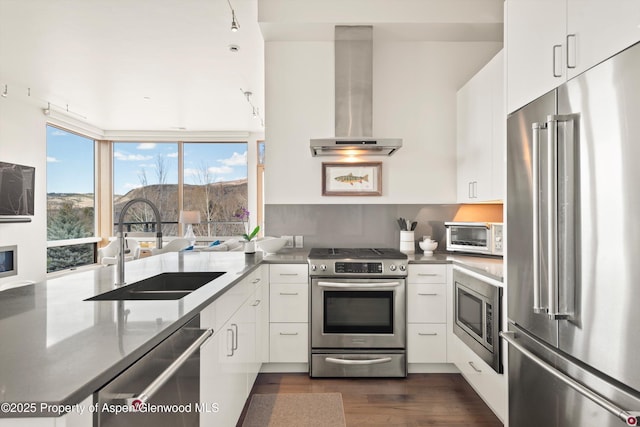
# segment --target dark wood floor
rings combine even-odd
[[[411,374],[405,379],[333,379],[309,378],[307,374],[260,374],[254,385],[251,394],[285,393],[308,393],[337,392],[342,393],[346,422],[348,427],[364,426],[427,426],[502,427],[502,423],[468,384],[459,374]],[[238,425],[241,427],[251,396],[249,396]]]

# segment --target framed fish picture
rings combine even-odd
[[[382,196],[382,162],[376,162],[348,163],[334,162],[322,162],[322,196]]]

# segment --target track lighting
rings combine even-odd
[[[5,84],[1,96],[6,98],[8,95],[8,86],[9,85]]]
[[[241,87],[240,89],[241,91],[245,97],[251,108],[252,112],[252,116],[260,121],[260,126],[264,128],[264,121],[260,114],[260,112],[259,107],[254,106],[254,105],[251,100],[251,96],[254,94],[250,91],[244,91]]]
[[[232,17],[231,30],[232,32],[236,32],[239,30],[240,26],[235,14],[235,11],[232,6],[230,2],[230,0],[227,0],[230,8],[231,9]]]

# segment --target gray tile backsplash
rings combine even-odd
[[[339,205],[335,204],[321,205],[312,204],[300,205],[266,204],[265,209],[265,235],[271,236],[292,235],[304,235],[304,248],[319,247],[399,247],[400,231],[396,219],[400,217],[419,222],[414,232],[416,241],[422,240],[422,236],[429,235],[440,243],[437,250],[445,249],[445,234],[444,221],[452,221],[460,205],[407,205],[367,204],[357,205],[351,204]]]

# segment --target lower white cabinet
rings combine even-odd
[[[281,363],[308,363],[308,323],[270,323],[270,361]]]
[[[309,353],[309,340],[308,336],[309,322],[309,280],[307,264],[270,264],[270,294],[269,309],[270,313],[269,348],[269,363],[308,363]]]
[[[235,286],[239,286],[235,293],[233,288],[219,298],[201,312],[201,327],[206,328],[216,326],[213,337],[200,349],[200,398],[203,403],[218,410],[200,413],[200,425],[235,425],[239,417],[262,364],[267,356],[267,327],[268,299],[264,280],[256,280],[260,274],[249,276]],[[223,321],[220,313],[230,313],[231,317]],[[244,300],[238,305],[241,290],[245,290]]]
[[[447,362],[447,351],[446,324],[418,324],[410,323],[407,330],[408,346],[409,350],[408,355],[408,363],[443,363]]]
[[[447,337],[451,322],[450,310],[451,300],[449,296],[451,285],[451,266],[443,264],[410,264],[408,269],[407,290],[407,360],[409,364],[423,364],[444,363],[448,362],[447,351]]]
[[[506,374],[498,374],[477,355],[464,344],[455,334],[450,341],[450,357],[467,381],[477,392],[498,417],[504,422],[506,422],[507,416],[508,401],[507,386],[508,383]]]

